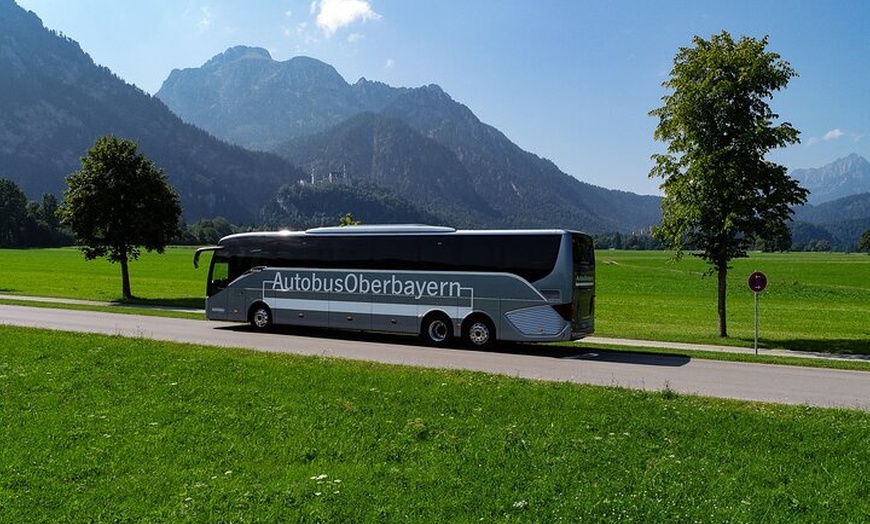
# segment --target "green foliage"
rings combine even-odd
[[[759,40],[743,37],[736,43],[726,31],[708,40],[695,36],[693,48],[681,48],[675,59],[670,78],[662,85],[673,92],[663,97],[664,105],[649,113],[660,120],[654,138],[668,143],[667,153],[654,155],[655,164],[649,176],[663,178],[662,223],[652,230],[679,258],[688,245],[700,251],[695,255],[706,261],[719,277],[719,334],[726,337],[725,285],[727,270],[732,259],[746,256],[748,248],[757,240],[775,240],[788,234],[786,222],[794,205],[805,203],[808,192],[787,176],[786,168],[764,159],[769,151],[798,141],[798,131],[788,123],[771,124],[777,117],[765,100],[784,87],[797,73],[776,54],[766,51],[768,37]]]
[[[58,205],[57,198],[52,194],[48,193],[43,195],[41,202],[27,201],[24,193],[14,181],[6,179],[0,179],[0,247],[20,248],[25,247],[53,247],[67,245],[71,245],[73,241],[71,234],[61,226],[57,215]]]
[[[222,217],[217,217],[213,219],[202,219],[189,227],[186,233],[185,244],[210,245],[216,244],[222,237],[239,232],[243,229],[233,225],[226,219]]]
[[[594,235],[593,234],[595,249],[612,249],[619,250],[623,249],[630,250],[661,250],[663,247],[662,243],[657,239],[648,234],[636,234],[624,235],[618,232],[614,232]]]
[[[362,221],[355,220],[350,212],[349,212],[339,218],[339,226],[343,227],[347,226],[360,225]]]
[[[68,188],[60,213],[63,223],[71,229],[86,259],[105,257],[111,262],[121,263],[124,298],[131,298],[127,265],[130,260],[136,260],[143,249],[162,253],[171,240],[181,234],[180,224],[181,208],[178,195],[168,183],[162,171],[137,150],[136,144],[129,140],[108,136],[99,138],[83,159],[81,169],[67,178]]]
[[[14,181],[5,178],[0,180],[0,247],[15,247],[20,246],[23,240],[25,219],[27,211],[27,197]]]
[[[0,437],[0,522],[711,522],[826,523],[863,522],[870,509],[865,465],[870,463],[870,416],[866,412],[703,399],[671,391],[649,392],[525,380],[461,371],[443,371],[101,336],[0,327]]]
[[[858,250],[866,252],[870,252],[870,229],[863,232],[860,238],[859,242],[857,246]]]

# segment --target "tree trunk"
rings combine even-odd
[[[717,272],[718,276],[718,306],[719,328],[719,336],[723,338],[727,338],[726,307],[727,275],[727,266],[724,265],[719,267]]]
[[[126,300],[132,299],[128,266],[127,254],[124,253],[120,260],[122,276],[122,290],[123,298]]]

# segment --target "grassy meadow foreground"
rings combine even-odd
[[[0,522],[765,522],[860,523],[870,517],[870,485],[866,481],[866,466],[870,461],[870,413],[713,400],[681,395],[530,381],[470,372],[429,370],[165,343],[147,340],[0,327]]]
[[[754,301],[745,281],[755,269],[766,273],[770,286],[760,297],[760,347],[850,353],[870,353],[870,266],[870,256],[863,254],[818,253],[752,254],[749,258],[735,260],[729,277],[728,318],[730,339],[722,340],[717,335],[716,278],[702,276],[708,267],[689,254],[680,263],[668,263],[668,252],[602,250],[597,252],[596,335],[610,337],[752,346],[754,335]],[[38,250],[0,250],[0,263],[4,269],[0,282],[0,293],[111,301],[120,299],[120,268],[103,260],[85,262],[76,248]],[[141,259],[131,264],[132,290],[142,303],[202,307],[207,268],[192,269],[192,248],[171,248],[163,255],[145,253]]]

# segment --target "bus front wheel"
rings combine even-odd
[[[444,347],[450,344],[453,334],[452,323],[449,317],[441,313],[432,313],[424,318],[421,328],[421,337],[427,345],[435,347]]]
[[[272,325],[272,313],[270,308],[266,305],[262,303],[259,303],[252,306],[249,315],[250,323],[253,328],[259,331],[267,331],[271,329]]]
[[[485,350],[492,349],[495,344],[495,330],[494,326],[490,320],[483,316],[478,316],[467,319],[463,326],[463,337],[467,346],[473,349],[480,349]]]

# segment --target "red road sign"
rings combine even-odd
[[[756,293],[763,292],[767,285],[767,278],[765,274],[759,271],[755,271],[749,276],[748,281],[748,285],[751,290]]]

